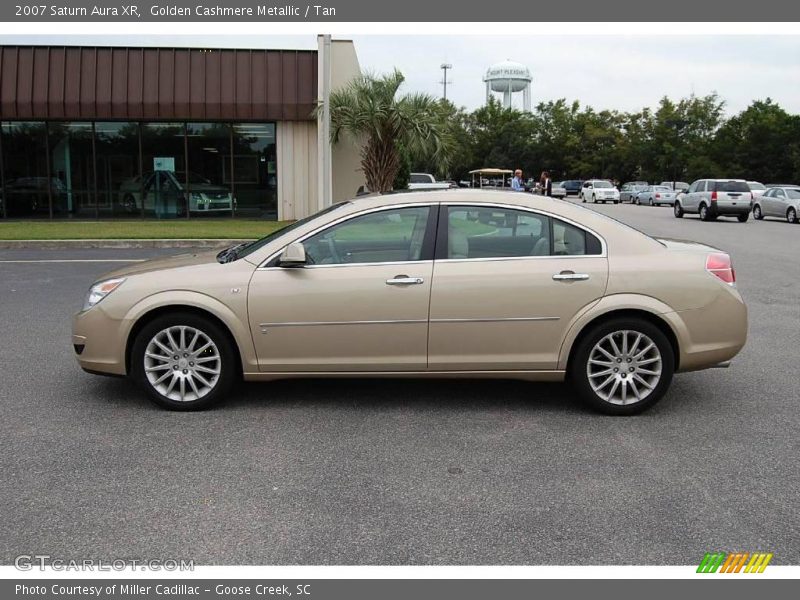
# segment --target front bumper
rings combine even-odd
[[[124,321],[112,319],[104,312],[100,304],[88,310],[80,312],[73,316],[72,325],[72,344],[78,363],[83,370],[91,372],[112,375],[126,375]]]

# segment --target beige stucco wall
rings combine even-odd
[[[336,202],[354,197],[358,187],[365,184],[360,164],[360,145],[351,139],[345,138],[332,147],[332,201]],[[331,89],[335,90],[344,86],[354,78],[361,75],[360,66],[353,42],[349,40],[331,40]]]
[[[279,220],[292,220],[302,218],[314,213],[326,204],[321,193],[322,186],[329,185],[331,189],[330,202],[336,202],[354,197],[360,185],[364,185],[364,179],[360,164],[359,145],[354,139],[346,138],[332,146],[328,140],[323,140],[321,130],[316,121],[282,121],[277,123],[278,215]],[[332,90],[342,87],[361,74],[360,67],[353,42],[349,40],[332,40],[330,48],[330,81]],[[330,184],[326,183],[318,160],[321,148],[331,153]]]
[[[304,217],[317,211],[318,198],[317,175],[317,126],[315,121],[280,121],[276,126],[278,185],[278,220],[292,220]]]

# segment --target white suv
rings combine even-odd
[[[741,223],[748,221],[753,201],[753,195],[746,181],[742,179],[704,179],[693,182],[686,192],[678,195],[674,204],[674,216],[681,219],[685,213],[698,213],[702,221],[707,221],[715,220],[718,216],[736,216]]]
[[[598,180],[589,180],[584,182],[581,189],[580,195],[582,202],[590,201],[594,203],[599,202],[605,203],[611,200],[614,204],[618,204],[620,200],[620,194],[618,189],[610,182],[606,180]]]

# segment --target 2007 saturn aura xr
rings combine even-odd
[[[666,392],[674,373],[725,365],[740,351],[746,341],[747,315],[728,253],[699,243],[653,238],[607,217],[574,204],[533,195],[481,190],[453,190],[369,196],[335,205],[254,242],[222,250],[151,260],[109,274],[91,286],[82,309],[73,319],[73,344],[80,365],[87,372],[128,376],[140,383],[155,402],[168,409],[202,409],[226,398],[236,380],[269,380],[292,377],[488,377],[551,381],[569,380],[581,397],[598,410],[615,415],[635,414],[654,404]]]

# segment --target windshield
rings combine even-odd
[[[611,188],[613,187],[610,182],[604,181],[597,181],[593,183],[595,189],[596,188]]]
[[[260,239],[237,249],[234,260],[247,256],[268,244],[278,237],[295,229],[321,216],[339,209],[351,202],[345,201],[330,206],[316,213],[292,223],[271,233]]]

